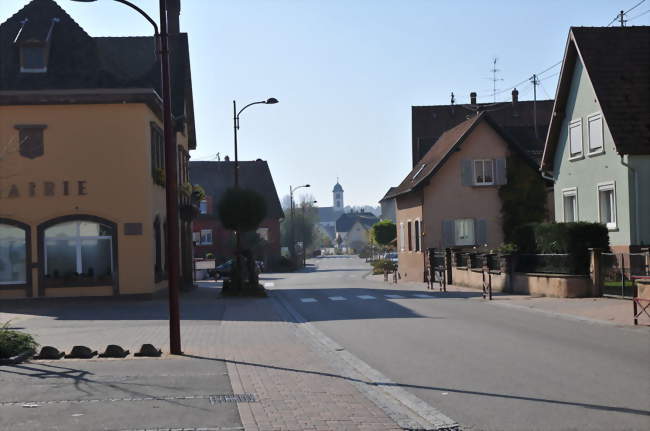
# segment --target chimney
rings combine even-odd
[[[180,22],[181,0],[167,0],[168,31],[170,35],[180,34]]]
[[[514,88],[511,94],[512,94],[512,102],[514,106],[518,101],[518,93],[519,93],[517,89],[515,88]]]
[[[475,105],[476,105],[477,101],[476,102],[477,94],[476,92],[471,92],[470,95],[470,104]]]

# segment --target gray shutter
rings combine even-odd
[[[472,186],[474,183],[473,179],[472,164],[472,160],[467,159],[463,159],[461,162],[461,184],[465,186]]]
[[[476,242],[478,246],[482,246],[487,243],[487,222],[484,218],[476,221],[475,231],[476,237]]]
[[[443,245],[447,247],[448,246],[454,246],[454,220],[443,220],[442,225],[442,233]]]
[[[507,184],[506,160],[507,159],[496,159],[495,162],[496,180],[496,184],[499,185],[503,185]]]

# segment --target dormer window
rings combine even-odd
[[[20,48],[20,58],[21,72],[26,73],[43,73],[47,72],[47,43],[25,43]]]

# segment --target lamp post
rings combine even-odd
[[[180,251],[177,171],[177,151],[172,127],[171,94],[168,29],[167,0],[159,0],[160,26],[160,32],[157,23],[139,7],[127,0],[114,0],[135,10],[145,18],[154,28],[159,59],[161,64],[161,83],[162,87],[165,166],[165,186],[166,190],[167,244],[166,250],[168,273],[169,307],[170,353],[178,355],[182,354],[181,347],[179,300]],[[73,0],[73,1],[90,3],[97,0]]]
[[[307,230],[306,225],[306,221],[305,210],[307,206],[308,202],[304,202],[302,208],[303,230],[303,262],[303,267],[307,266],[306,265],[306,232]],[[314,205],[318,202],[315,200],[311,202],[308,203]]]
[[[293,193],[297,190],[301,188],[306,188],[310,187],[310,184],[306,184],[294,188],[290,185],[290,201],[291,223],[291,243],[290,241],[291,249],[291,254],[295,265],[297,262],[295,251],[295,206],[293,197]]]
[[[270,98],[264,101],[252,102],[242,108],[241,110],[237,111],[236,101],[233,99],[233,119],[234,141],[234,155],[235,159],[234,172],[234,187],[239,188],[239,174],[238,151],[238,139],[239,121],[241,113],[246,109],[251,106],[259,104],[277,104],[278,100],[275,98]],[[240,242],[240,234],[238,230],[234,231],[236,243],[235,259],[237,278],[241,273]]]

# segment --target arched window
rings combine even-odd
[[[43,270],[46,278],[54,280],[76,280],[84,282],[101,282],[112,283],[114,273],[114,229],[111,225],[91,220],[72,220],[50,225],[44,229],[43,243],[44,263]]]
[[[28,235],[26,229],[13,224],[4,223],[0,219],[0,286],[26,284],[28,279],[27,266]]]

